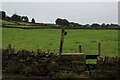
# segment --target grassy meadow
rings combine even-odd
[[[66,37],[65,35],[64,45],[63,48],[63,52],[67,53],[71,52],[72,53],[79,52],[79,45],[82,45],[82,52],[86,54],[96,54],[97,52],[97,47],[98,43],[101,43],[101,55],[104,56],[117,56],[118,54],[118,30],[94,30],[76,29],[66,29],[67,33],[68,33]],[[26,29],[8,28],[2,28],[2,46],[3,48],[7,48],[8,44],[11,44],[17,48],[15,49],[24,49],[33,50],[40,49],[46,51],[51,50],[49,51],[55,52],[59,52],[59,46],[61,35],[61,30],[59,29]]]

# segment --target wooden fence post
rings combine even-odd
[[[98,54],[100,57],[101,49],[101,43],[98,43]]]
[[[61,39],[60,44],[59,55],[63,54],[62,53],[63,45],[64,40],[64,36],[65,28],[63,26],[61,33]]]
[[[81,45],[79,45],[79,53],[82,53]]]

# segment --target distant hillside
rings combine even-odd
[[[29,29],[36,29],[41,28],[39,29],[43,28],[41,29],[46,28],[59,28],[59,26],[54,24],[50,24],[38,23],[24,22],[18,22],[10,20],[9,21],[5,20],[0,20],[0,27],[1,25],[4,29],[4,27],[7,28],[16,28]]]
[[[54,28],[59,29],[62,27],[60,25],[52,24],[38,23],[24,22],[20,22],[9,20],[0,20],[0,27],[1,25],[4,29],[4,27],[11,28],[16,28],[31,29],[40,29],[47,28],[45,29],[51,28],[49,29]],[[88,25],[90,24],[83,25],[76,23],[71,22],[70,21],[69,26],[64,27],[67,29],[120,29],[120,25],[119,27],[117,24],[101,24],[103,25],[96,24]]]

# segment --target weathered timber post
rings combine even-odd
[[[60,44],[59,55],[63,54],[62,53],[63,45],[64,40],[64,36],[67,35],[67,32],[65,32],[65,27],[69,26],[69,22],[65,19],[63,19],[57,18],[56,23],[58,25],[62,26],[61,37]]]
[[[82,53],[81,45],[79,45],[79,53]]]
[[[61,33],[61,39],[60,44],[59,55],[63,54],[62,53],[63,46],[64,38],[65,28],[63,26]]]
[[[100,57],[101,47],[101,43],[98,43],[98,54]]]

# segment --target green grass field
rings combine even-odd
[[[100,41],[101,45],[101,55],[106,56],[117,56],[118,54],[118,30],[90,30],[72,29],[66,29],[67,33],[68,32],[67,36],[65,36],[63,51],[64,52],[69,52],[73,53],[75,52],[79,52],[79,46],[81,43],[82,47],[82,52],[88,54],[96,54],[97,52],[97,46]],[[60,41],[61,31],[60,29],[33,29],[27,30],[23,29],[19,29],[13,28],[15,29],[9,28],[3,28],[2,31],[2,47],[5,48],[9,45],[7,44],[11,44],[17,48],[15,49],[23,49],[34,50],[38,49],[38,48],[42,50],[47,51],[50,49],[50,51],[55,52],[59,52],[59,45]]]

